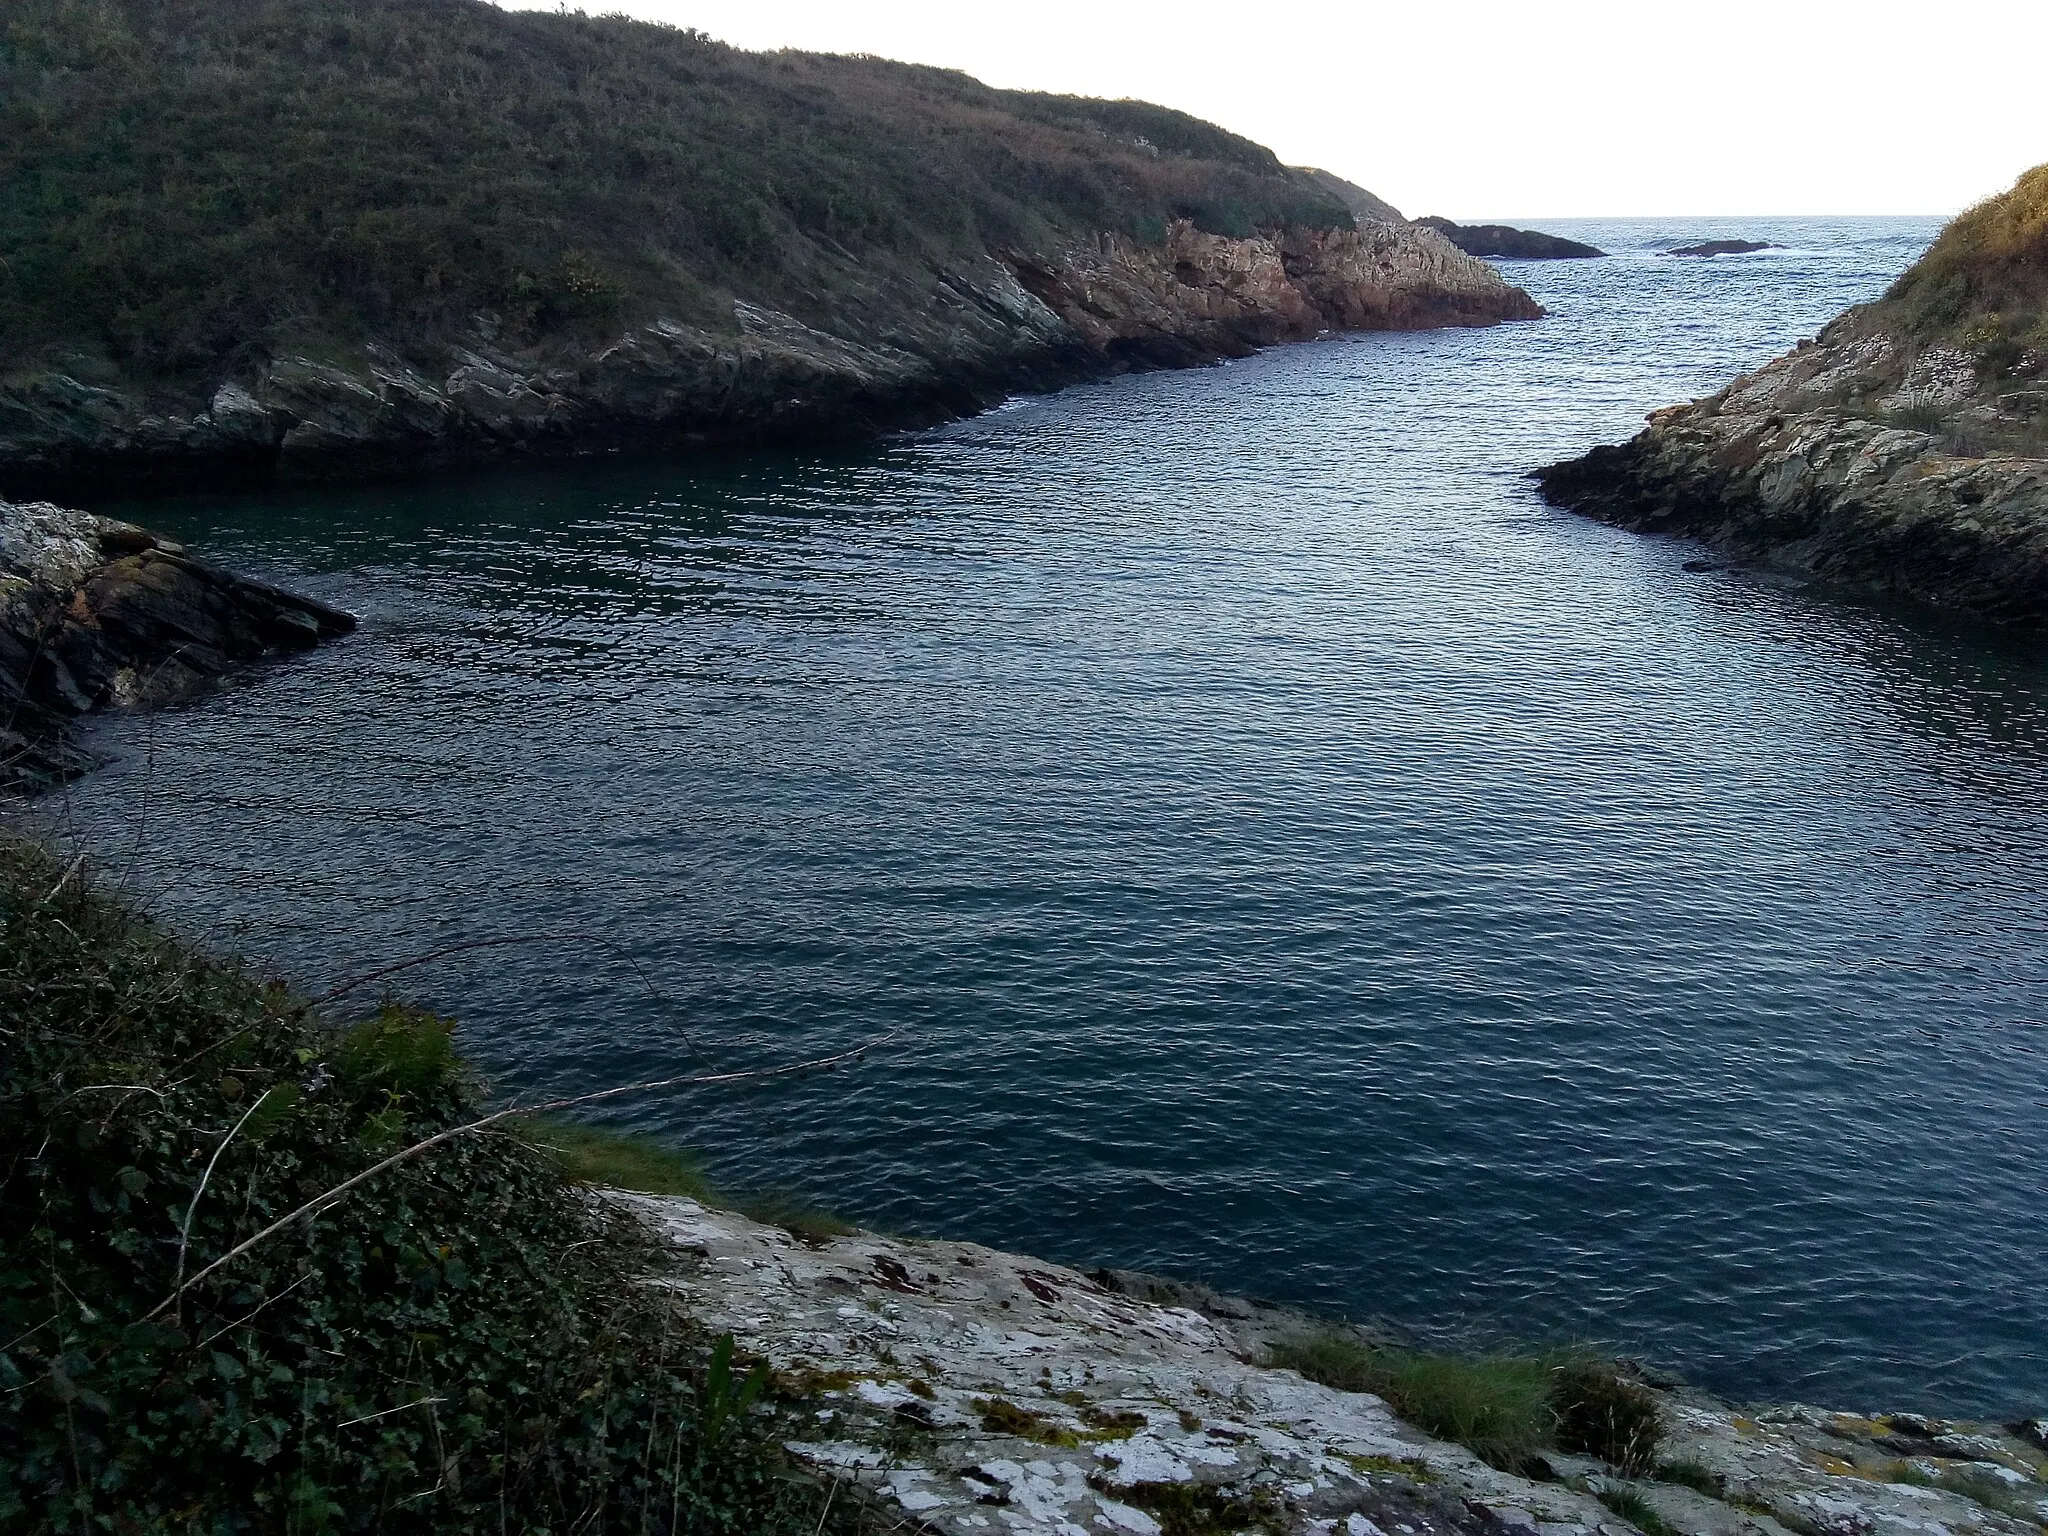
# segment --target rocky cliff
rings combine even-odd
[[[1526,295],[1347,182],[1285,167],[1263,146],[1156,105],[997,91],[961,75],[865,58],[745,53],[691,32],[578,13],[508,12],[478,0],[298,0],[291,6],[220,5],[216,0],[18,0],[0,31],[0,495],[61,497],[214,484],[370,476],[494,459],[912,425],[1116,369],[1200,362],[1331,328],[1489,323],[1538,313]]]
[[[1641,531],[1700,538],[1749,559],[1843,585],[1955,609],[2034,630],[2048,628],[2048,166],[2029,173],[2013,191],[1960,217],[1880,302],[1847,312],[1811,341],[1705,399],[1657,411],[1636,438],[1539,472],[1543,493],[1558,505]]]
[[[222,673],[264,657],[298,651],[353,630],[354,618],[320,603],[224,572],[191,558],[182,546],[127,523],[45,504],[0,504],[0,791],[34,791],[87,770],[99,761],[69,741],[72,722],[97,709],[150,707],[188,696]]]
[[[871,282],[867,301],[816,325],[745,299],[732,302],[729,328],[655,319],[581,352],[522,347],[487,320],[432,362],[377,343],[340,358],[283,353],[255,364],[188,409],[153,405],[146,393],[45,370],[0,386],[0,486],[15,494],[88,495],[108,490],[359,478],[470,464],[516,455],[567,455],[613,448],[667,448],[817,433],[860,433],[970,413],[1013,393],[1135,367],[1188,366],[1341,329],[1413,329],[1537,318],[1543,311],[1525,294],[1430,231],[1375,224],[1347,230],[1294,229],[1233,239],[1179,220],[1156,242],[1110,232],[1045,256],[1012,249],[931,272],[928,286],[886,276]]]

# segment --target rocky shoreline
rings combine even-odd
[[[1125,1272],[1089,1273],[968,1243],[853,1235],[809,1239],[680,1197],[611,1195],[663,1237],[674,1259],[651,1280],[705,1327],[730,1333],[798,1396],[813,1398],[811,1426],[787,1448],[824,1478],[853,1481],[898,1509],[910,1528],[956,1536],[1009,1532],[1070,1536],[1251,1529],[1303,1536],[1709,1536],[2037,1536],[2048,1515],[2043,1425],[1954,1424],[1911,1414],[1839,1413],[1798,1405],[1744,1411],[1668,1381],[1654,1387],[1664,1434],[1657,1467],[1629,1472],[1580,1456],[1546,1454],[1522,1476],[1399,1421],[1378,1396],[1334,1389],[1265,1363],[1274,1345],[1333,1326],[1299,1313]]]
[[[317,601],[228,573],[192,558],[182,546],[128,523],[52,505],[0,503],[0,757],[0,792],[33,793],[90,770],[102,761],[72,740],[74,724],[97,710],[154,707],[193,695],[220,675],[263,658],[300,651],[354,630],[354,617]]]
[[[1809,341],[1707,398],[1657,411],[1635,438],[1536,472],[1551,503],[1634,530],[1700,539],[1745,559],[1829,583],[1953,610],[2038,633],[2048,625],[2048,267],[2048,165],[2026,173],[2011,190],[1960,215],[1878,301],[1846,311]],[[1758,242],[1711,242],[1672,255],[1759,248]]]
[[[1132,368],[1193,366],[1338,329],[1434,329],[1541,317],[1529,296],[1428,229],[1363,221],[1356,230],[1295,229],[1238,240],[1177,223],[1156,243],[1111,234],[1048,258],[1012,251],[914,279],[848,263],[847,284],[867,286],[866,303],[836,308],[828,325],[737,300],[725,331],[656,319],[587,351],[539,350],[514,344],[496,318],[480,313],[460,340],[423,349],[371,343],[352,356],[276,355],[190,399],[154,400],[126,386],[48,368],[0,385],[0,496],[76,499],[210,487],[360,480],[511,460],[873,432],[969,415],[1017,392],[1043,390]]]
[[[2048,460],[1995,445],[1998,434],[2024,434],[2042,425],[2048,395],[2024,389],[1982,399],[1974,359],[1946,347],[1914,348],[1898,337],[1861,331],[1852,319],[1703,400],[1658,411],[1635,438],[1538,471],[1539,487],[1553,504],[1636,531],[1695,538],[1749,561],[1856,590],[1903,598],[2035,631],[2048,628]],[[1842,407],[1848,392],[1873,397],[1863,410]]]

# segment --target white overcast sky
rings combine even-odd
[[[1107,97],[1139,97],[1189,111],[1267,144],[1289,163],[1322,165],[1377,192],[1412,216],[1439,212],[1455,218],[1686,214],[1953,213],[2048,158],[2048,0],[1432,0],[1211,4],[1204,0],[1034,0],[1000,5],[923,0],[582,0],[584,7],[694,27],[742,47],[870,53],[964,70],[992,84]]]

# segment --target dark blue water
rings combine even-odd
[[[1339,1311],[1527,1337],[1597,1336],[1739,1395],[1985,1410],[2048,1407],[2044,868],[2048,868],[2048,664],[2034,645],[1746,575],[1683,571],[1691,551],[1547,510],[1522,476],[1764,360],[1900,271],[1933,231],[1928,222],[1558,225],[1621,252],[1613,261],[1511,267],[1554,317],[1481,332],[1337,337],[1221,367],[1086,386],[853,455],[602,465],[333,493],[157,504],[145,515],[224,560],[314,589],[364,614],[359,637],[187,709],[103,732],[124,757],[60,808],[180,922],[315,987],[465,939],[587,930],[606,939],[449,955],[392,983],[462,1018],[469,1046],[510,1090],[554,1093],[895,1038],[860,1069],[767,1088],[634,1102],[624,1121],[698,1147],[727,1182],[790,1187],[873,1224],[1180,1274]],[[1690,263],[1645,247],[1720,234],[1758,234],[1794,249]]]

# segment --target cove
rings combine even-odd
[[[450,955],[391,984],[453,1015],[505,1089],[570,1092],[712,1061],[742,1066],[897,1035],[862,1069],[717,1099],[635,1103],[624,1122],[698,1147],[730,1183],[787,1186],[869,1224],[1165,1273],[1453,1335],[1602,1338],[1734,1394],[1989,1412],[2035,1406],[2046,1388],[2041,868],[2048,849],[2048,671],[2036,649],[1988,631],[1775,582],[1543,507],[1523,475],[1770,356],[1905,267],[1931,222],[1748,220],[1558,226],[1617,254],[1607,261],[1509,268],[1553,318],[1473,333],[1333,337],[1211,369],[1113,379],[853,453],[590,464],[379,488],[108,508],[359,614],[356,637],[174,713],[109,722],[94,743],[123,757],[49,807],[140,889],[310,988],[471,939],[597,933]],[[1737,264],[1660,261],[1654,243],[1735,232],[1782,244]]]

